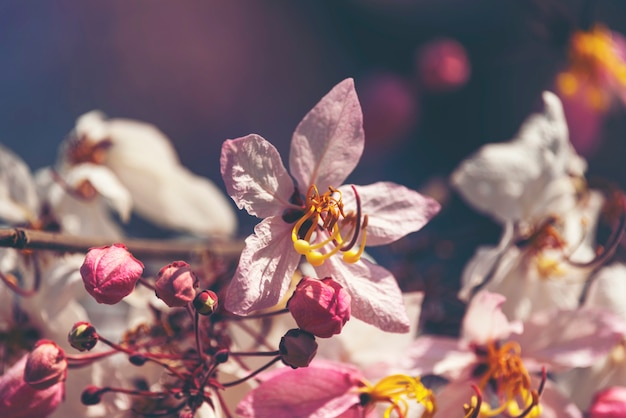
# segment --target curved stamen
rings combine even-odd
[[[361,218],[362,214],[361,207],[361,202],[360,197],[354,185],[350,185],[353,191],[355,196],[356,206],[356,223],[351,241],[347,245],[342,248],[342,251],[347,251],[351,249],[356,243],[361,227]]]

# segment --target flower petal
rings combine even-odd
[[[441,206],[437,201],[405,187],[391,182],[380,182],[365,186],[355,186],[361,202],[362,213],[368,215],[367,238],[366,245],[371,246],[383,245],[393,242],[406,235],[420,229],[435,215],[439,212]],[[343,198],[344,208],[348,211],[356,211],[356,202],[354,192],[349,184],[341,187]]]
[[[481,291],[475,295],[469,304],[462,323],[462,332],[464,341],[482,345],[487,343],[487,342],[506,338],[512,333],[521,333],[523,329],[521,322],[515,321],[510,323],[500,308],[505,301],[507,299],[500,294]]]
[[[335,417],[340,415],[359,403],[359,397],[357,392],[353,390],[358,386],[362,376],[356,369],[339,363],[321,362],[313,362],[309,367],[295,369],[281,368],[261,377],[262,382],[259,387],[249,392],[237,407],[237,415],[248,418],[297,418],[301,417],[320,418]]]
[[[258,135],[252,134],[245,137],[225,141],[223,145],[220,159],[222,176],[229,194],[240,209],[246,209],[250,215],[265,218],[270,216],[281,215],[286,208],[293,205],[288,202],[294,191],[294,183],[287,172],[275,147],[270,143]]]
[[[588,367],[597,362],[621,341],[626,333],[626,324],[620,317],[607,311],[598,309],[580,309],[568,311],[556,310],[540,312],[532,316],[530,320],[524,324],[524,333],[516,338],[522,347],[522,355],[528,368],[539,369],[542,364],[548,364],[550,372],[559,367]]]
[[[346,79],[337,85],[305,116],[296,129],[292,139],[289,163],[291,173],[301,189],[315,183],[321,193],[325,192],[329,186],[339,187],[356,166],[362,154],[364,146],[364,138],[362,114],[361,109],[352,79]]]
[[[6,222],[13,224],[26,223],[30,221],[34,221],[39,214],[39,202],[33,178],[29,169],[25,162],[10,150],[0,145],[0,222]]]
[[[380,266],[363,259],[353,264],[343,262],[341,258],[335,256],[329,258],[324,264],[314,268],[319,277],[331,277],[344,286],[352,298],[351,312],[352,316],[377,327],[384,331],[391,332],[405,333],[409,331],[411,322],[408,317],[404,305],[402,295],[395,278],[389,271]]]
[[[255,227],[254,234],[249,236],[246,240],[246,245],[240,258],[239,265],[227,292],[225,304],[226,309],[236,314],[244,315],[252,311],[267,308],[275,305],[281,300],[288,288],[301,256],[294,250],[291,235],[291,225],[287,224],[279,217],[268,217]]]
[[[460,378],[468,367],[477,363],[477,357],[473,352],[461,346],[461,341],[455,338],[436,336],[419,336],[407,350],[405,356],[401,364],[413,375],[420,375],[435,374],[451,379],[456,380]]]

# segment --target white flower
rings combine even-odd
[[[153,125],[133,120],[117,119],[106,119],[102,112],[94,111],[83,115],[77,121],[75,129],[61,147],[58,171],[63,174],[73,167],[88,164],[93,171],[93,165],[104,167],[112,172],[119,182],[132,196],[133,211],[163,227],[187,232],[200,236],[229,236],[234,234],[237,226],[234,210],[222,192],[208,179],[193,174],[181,164],[168,138]],[[114,196],[105,196],[114,203],[113,207],[118,210],[122,204],[113,197],[120,198],[119,193]],[[103,178],[104,174],[98,173],[98,180],[112,182]]]

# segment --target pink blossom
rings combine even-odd
[[[339,284],[329,277],[320,280],[308,277],[304,277],[298,284],[294,293],[288,302],[287,307],[300,328],[322,338],[327,338],[340,333],[342,328],[350,317],[350,296]]]
[[[626,416],[626,387],[610,387],[599,392],[595,395],[588,413],[589,418],[620,418]]]
[[[196,293],[195,286],[196,288],[197,279],[195,275],[191,270],[189,264],[183,261],[176,261],[164,267],[159,271],[155,285],[156,296],[162,300],[170,307],[182,307],[194,300]]]
[[[260,375],[261,385],[248,393],[237,407],[237,414],[246,418],[332,418],[336,417],[347,418],[358,418],[374,416],[375,408],[379,405],[386,409],[384,416],[389,416],[391,411],[402,412],[401,416],[408,416],[409,410],[412,416],[427,418],[432,417],[436,409],[434,397],[431,391],[425,388],[418,378],[402,375],[393,375],[382,379],[374,385],[369,383],[357,368],[345,364],[326,361],[314,361],[309,367],[296,369],[282,368]]]
[[[333,277],[352,297],[352,315],[387,331],[407,332],[409,324],[396,280],[389,271],[360,257],[365,245],[385,245],[419,229],[439,210],[439,203],[397,184],[382,182],[366,186],[340,186],[359,161],[364,145],[361,108],[351,79],[347,79],[333,88],[300,122],[292,138],[289,162],[293,179],[286,170],[276,149],[264,139],[254,134],[224,142],[221,156],[221,171],[227,190],[239,208],[245,209],[252,215],[263,219],[248,238],[237,269],[226,297],[226,309],[241,315],[277,304],[285,295],[293,275],[303,255],[314,268],[318,277]]]
[[[44,417],[49,415],[57,408],[64,398],[65,394],[65,382],[61,380],[45,389],[39,390],[25,382],[24,377],[25,368],[29,357],[25,355],[4,374],[0,378],[0,415],[4,418],[27,418],[35,416],[40,417]]]
[[[144,265],[139,260],[135,259],[123,244],[114,244],[110,246],[90,249],[80,270],[85,288],[89,294],[95,298],[98,303],[115,304],[133,291],[137,280],[142,276]]]
[[[504,298],[500,295],[483,291],[477,294],[469,304],[463,323],[461,339],[424,336],[418,338],[408,351],[408,361],[402,366],[416,374],[438,374],[452,381],[441,394],[441,411],[453,411],[457,402],[470,396],[469,385],[474,380],[482,391],[494,389],[500,398],[500,405],[512,405],[517,401],[511,394],[525,400],[540,385],[534,374],[544,366],[552,373],[578,367],[587,367],[602,359],[626,333],[626,324],[616,316],[606,311],[595,309],[584,309],[568,311],[553,310],[535,313],[526,323],[509,322],[500,311]],[[580,411],[548,381],[541,399],[542,417],[581,417]],[[514,408],[525,408],[526,404],[514,404]]]

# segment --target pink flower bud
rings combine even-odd
[[[429,42],[418,51],[417,58],[417,68],[422,85],[428,90],[440,92],[454,90],[466,84],[470,77],[470,63],[465,48],[459,43],[452,39],[440,39]]]
[[[218,306],[218,297],[213,291],[209,290],[204,290],[197,294],[197,295],[193,301],[193,305],[197,312],[202,315],[211,315],[217,310]]]
[[[98,303],[115,304],[133,291],[137,280],[141,277],[144,266],[139,260],[135,259],[122,243],[99,248],[91,248],[86,256],[80,271],[86,291],[95,298]]]
[[[339,284],[329,277],[320,280],[308,277],[304,277],[298,284],[294,293],[288,302],[287,307],[296,321],[298,327],[321,338],[328,338],[335,334],[339,334],[345,324],[350,318],[351,297]]]
[[[594,397],[588,415],[589,418],[619,418],[626,417],[626,387],[611,387],[598,392]]]
[[[191,270],[189,264],[183,261],[176,261],[160,269],[155,284],[156,296],[162,300],[170,307],[182,307],[186,305],[194,299],[196,294],[195,288],[197,284],[197,279],[195,275]]]
[[[54,342],[49,340],[40,340],[35,346],[32,352],[28,355],[24,371],[24,381],[32,387],[38,390],[43,390],[66,379],[68,365],[64,351]]]
[[[39,390],[26,383],[24,379],[25,372],[28,356],[25,355],[4,374],[0,378],[0,417],[8,418],[44,417],[51,414],[58,406],[64,398],[65,390],[65,382],[60,380],[45,389]]]
[[[279,349],[282,361],[287,365],[295,369],[299,367],[307,367],[315,356],[317,351],[318,345],[313,335],[300,329],[291,329],[282,337],[279,345]]]
[[[94,327],[88,322],[81,321],[74,324],[74,325],[68,335],[68,341],[72,347],[80,351],[87,351],[92,349],[96,344],[98,340],[98,336]]]

